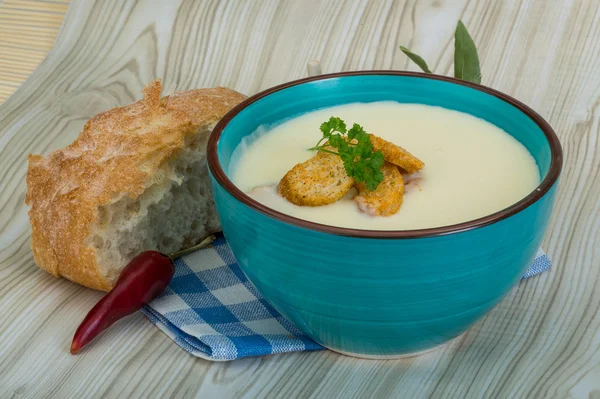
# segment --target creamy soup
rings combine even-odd
[[[439,107],[416,104],[403,104],[387,101],[371,103],[354,103],[314,111],[273,126],[262,126],[244,140],[234,152],[229,175],[236,186],[264,205],[298,218],[334,226],[375,230],[401,230],[431,228],[473,220],[496,212],[517,202],[533,191],[540,182],[539,170],[534,159],[524,146],[511,136],[494,125],[473,116]],[[285,173],[295,165],[314,156],[316,152],[306,150],[315,145],[322,135],[318,127],[332,116],[341,117],[349,127],[358,122],[367,131],[403,147],[425,163],[424,168],[415,176],[407,176],[403,205],[393,216],[370,216],[360,211],[353,200],[357,192],[353,189],[341,200],[329,205],[317,207],[296,206],[277,194],[276,186]]]

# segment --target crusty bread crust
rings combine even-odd
[[[32,231],[31,245],[36,265],[57,277],[61,276],[88,287],[105,291],[111,288],[110,282],[100,273],[96,258],[96,251],[89,243],[92,228],[99,221],[98,208],[108,204],[124,194],[136,199],[149,185],[160,182],[166,175],[160,170],[167,162],[176,157],[186,143],[200,128],[213,125],[234,106],[246,98],[241,94],[226,88],[200,89],[177,93],[169,97],[160,98],[162,87],[160,81],[156,81],[144,89],[144,99],[124,107],[111,109],[90,119],[77,139],[71,144],[44,157],[40,155],[29,155],[26,202],[30,207],[29,214]]]

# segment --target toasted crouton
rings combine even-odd
[[[302,163],[295,165],[282,179],[279,184],[278,189],[279,193],[289,201],[297,205],[304,206],[320,206],[330,204],[335,202],[342,198],[354,186],[354,179],[348,176],[346,172],[342,161],[340,157],[334,154],[323,152],[319,152],[316,156]]]
[[[403,148],[372,134],[369,134],[370,140],[374,151],[381,151],[383,154],[386,161],[398,166],[409,173],[414,173],[423,168],[424,164],[423,162],[411,154]]]
[[[395,214],[400,208],[402,203],[404,192],[404,183],[402,175],[397,166],[386,161],[382,168],[384,178],[375,191],[369,191],[364,183],[356,183],[358,194],[354,199],[361,211],[373,216],[389,216]]]

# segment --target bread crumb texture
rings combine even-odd
[[[141,251],[155,249],[169,253],[196,242],[203,237],[220,229],[210,190],[205,155],[208,136],[219,119],[246,96],[226,88],[199,89],[176,93],[169,97],[160,98],[162,87],[159,80],[144,89],[144,99],[124,107],[111,109],[90,119],[77,139],[71,144],[46,156],[30,155],[27,176],[27,202],[32,230],[31,248],[37,265],[57,277],[61,276],[94,289],[109,290],[127,262]]]

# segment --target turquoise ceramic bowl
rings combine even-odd
[[[461,334],[493,308],[519,280],[532,260],[543,238],[553,205],[562,162],[561,147],[553,130],[537,113],[513,98],[483,86],[440,76],[388,71],[368,71],[324,75],[283,84],[249,98],[226,115],[215,128],[208,145],[208,159],[216,205],[224,233],[239,264],[250,280],[276,309],[319,344],[336,351],[362,357],[396,357],[425,351],[445,343]],[[358,230],[321,225],[285,215],[258,203],[236,188],[228,178],[232,154],[242,138],[252,133],[259,125],[270,124],[317,109],[352,102],[370,102],[382,100],[433,105],[464,112],[483,119],[503,129],[525,145],[537,162],[543,181],[532,193],[511,207],[480,219],[446,227],[408,231],[380,231]]]

